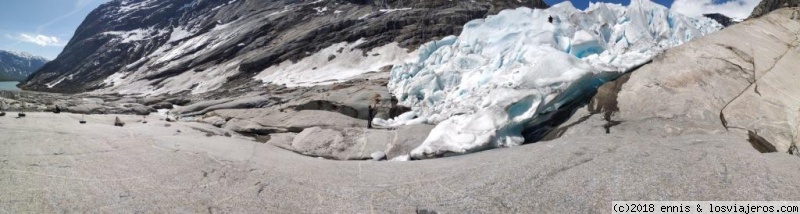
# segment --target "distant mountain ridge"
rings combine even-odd
[[[28,53],[15,51],[8,51],[0,50],[0,81],[22,81],[30,75],[46,64],[49,60],[40,56],[35,56]]]

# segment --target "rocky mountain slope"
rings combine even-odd
[[[800,6],[800,0],[762,0],[754,9],[749,18],[756,18],[762,16],[771,12],[778,9],[786,7],[796,7]]]
[[[21,81],[23,80],[36,71],[49,61],[48,59],[41,57],[31,55],[27,53],[6,51],[0,50],[0,81]]]
[[[305,73],[311,76],[326,72],[343,72],[337,79],[318,79],[318,81],[337,81],[365,72],[378,70],[382,66],[377,63],[361,66],[338,68],[334,71],[323,69],[322,64],[337,64],[337,57],[342,61],[379,61],[387,65],[403,61],[412,49],[425,42],[444,36],[458,33],[467,21],[493,14],[503,9],[520,7],[547,7],[541,0],[509,1],[453,1],[445,0],[423,1],[382,0],[278,1],[207,0],[115,0],[102,5],[88,15],[62,53],[53,61],[20,85],[23,89],[60,92],[81,92],[100,89],[127,94],[159,94],[185,92],[200,93],[249,81],[260,73],[263,81],[279,84],[294,83],[280,78],[280,71],[268,70],[282,63],[291,64],[327,49],[314,64],[287,71]]]
[[[738,23],[740,21],[738,21],[719,13],[713,13],[709,14],[704,14],[703,16],[714,20],[716,21],[725,27]]]

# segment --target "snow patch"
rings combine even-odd
[[[130,43],[138,41],[149,40],[153,38],[168,34],[168,30],[163,29],[155,30],[154,27],[151,27],[147,29],[138,29],[130,31],[112,31],[101,33],[104,35],[114,36],[119,37],[114,39],[114,41],[124,44]]]
[[[316,11],[317,15],[321,15],[325,13],[324,12],[328,11],[328,7],[314,7],[316,8],[312,8]]]
[[[61,83],[68,78],[65,77],[63,77],[53,82],[45,84],[47,88],[51,88],[55,86],[60,84]]]
[[[193,35],[195,34],[183,28],[173,28],[172,32],[170,36],[169,42],[172,42],[184,39]]]
[[[126,13],[134,11],[143,10],[145,10],[154,6],[149,5],[157,0],[145,0],[147,1],[142,1],[134,3],[129,3],[132,1],[122,1],[120,8],[118,10],[119,13]]]
[[[410,10],[413,8],[407,7],[405,8],[393,8],[385,9],[381,9],[378,11],[385,13],[389,13],[399,11]]]
[[[266,83],[270,83],[280,85],[284,84],[289,87],[321,85],[345,81],[351,78],[368,72],[379,71],[383,67],[408,62],[412,60],[416,53],[408,53],[407,49],[399,47],[397,43],[392,43],[376,48],[366,53],[362,50],[354,48],[364,41],[360,40],[353,43],[348,43],[344,42],[333,45],[322,50],[295,63],[288,61],[267,68],[255,77]]]
[[[113,74],[108,77],[103,81],[103,85],[109,86],[113,86],[119,84],[117,83],[121,83],[124,78],[128,75],[128,73],[122,72],[118,72]]]

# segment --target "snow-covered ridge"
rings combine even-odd
[[[45,61],[49,61],[51,60],[41,56],[36,56],[26,52],[16,51],[12,51],[14,50],[8,51],[0,50],[0,52],[5,52],[27,60],[34,60]]]
[[[31,74],[40,68],[50,60],[43,57],[33,55],[28,53],[16,51],[8,51],[0,50],[0,81],[16,81],[23,80]]]
[[[585,11],[575,9],[568,1],[544,10],[523,8],[503,11],[497,15],[467,23],[461,35],[429,43],[421,47],[418,61],[394,67],[389,87],[402,103],[413,108],[416,115],[430,123],[439,123],[424,143],[412,152],[412,156],[421,157],[451,152],[461,153],[496,147],[521,145],[525,140],[522,133],[527,124],[537,120],[587,91],[599,85],[593,76],[605,72],[621,72],[647,61],[664,50],[695,38],[722,29],[721,25],[708,18],[693,19],[670,11],[664,7],[646,0],[634,0],[629,7],[606,3],[591,4]],[[403,119],[389,121],[394,125],[408,124]],[[385,125],[388,121],[374,121]]]

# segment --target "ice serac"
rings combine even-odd
[[[613,76],[648,61],[664,50],[718,30],[723,27],[709,18],[689,18],[670,11],[666,7],[644,0],[635,0],[627,7],[615,4],[603,3],[592,4],[584,11],[576,9],[567,1],[545,10],[524,8],[502,11],[498,15],[468,22],[459,36],[428,43],[421,47],[416,62],[394,66],[389,87],[404,105],[412,106],[417,116],[438,125],[422,145],[414,150],[411,155],[416,158],[423,158],[451,153],[463,153],[498,147],[519,145],[525,142],[522,131],[532,125],[545,119],[562,107],[596,89],[609,74]],[[390,124],[404,124],[396,119]],[[551,16],[554,22],[547,21]]]

